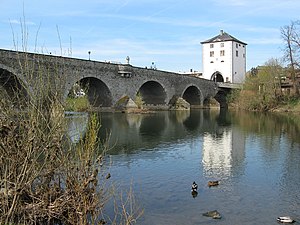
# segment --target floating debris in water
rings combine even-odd
[[[111,175],[109,172],[106,176],[106,179],[108,179],[112,176]]]

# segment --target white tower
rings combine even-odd
[[[203,74],[203,78],[219,82],[223,82],[240,83],[244,82],[246,71],[246,46],[247,44],[241,41],[226,33],[221,30],[220,34],[208,40],[201,42],[202,46],[202,52]]]

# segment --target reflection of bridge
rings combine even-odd
[[[129,152],[133,152],[141,148],[149,147],[157,148],[158,145],[165,143],[178,142],[179,140],[198,139],[203,134],[215,134],[219,126],[219,119],[221,119],[221,123],[224,123],[224,116],[220,116],[221,113],[225,114],[228,110],[205,110],[177,111],[173,111],[169,112],[165,111],[161,112],[147,114],[123,113],[100,113],[98,114],[101,127],[99,134],[100,140],[105,141],[109,136],[109,145],[115,147],[109,152],[113,154],[125,150]],[[84,129],[87,125],[86,114],[81,114],[82,118],[80,120],[80,114],[68,114],[69,134],[72,138],[72,140],[78,140],[79,136],[83,137],[85,131]],[[77,137],[75,127],[81,128],[77,130]],[[230,126],[230,121],[227,125]]]
[[[0,87],[4,88],[10,95],[15,95],[16,87],[20,88],[22,86],[26,87],[22,93],[26,93],[34,88],[34,85],[41,75],[50,78],[51,85],[66,97],[75,83],[79,83],[86,88],[89,100],[96,107],[114,107],[119,100],[126,96],[133,100],[139,92],[145,104],[149,106],[159,106],[168,107],[174,99],[181,97],[187,101],[193,107],[201,107],[205,105],[211,97],[215,97],[220,103],[221,107],[226,105],[226,100],[225,96],[232,87],[227,86],[223,87],[212,81],[175,73],[131,66],[130,64],[117,64],[63,57],[47,55],[20,52],[5,50],[0,50]]]

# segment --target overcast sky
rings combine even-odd
[[[28,51],[35,52],[68,56],[87,59],[89,50],[92,60],[105,61],[113,61],[125,63],[128,55],[132,65],[141,67],[150,66],[154,61],[158,69],[177,72],[193,70],[202,71],[202,48],[200,42],[213,37],[223,30],[243,42],[247,43],[247,71],[252,67],[264,64],[270,58],[280,58],[282,54],[282,47],[283,43],[280,36],[280,27],[289,25],[291,21],[300,19],[300,0],[159,0],[8,0],[0,0],[1,5],[0,24],[0,48],[13,50],[17,49],[22,50],[24,44]],[[24,38],[24,29],[28,34],[28,38]],[[26,25],[20,25],[25,21]]]

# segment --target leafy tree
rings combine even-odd
[[[240,94],[239,101],[240,107],[247,109],[261,111],[266,111],[276,106],[281,96],[280,80],[284,70],[282,66],[280,60],[271,58],[273,59],[268,60],[264,65],[256,68],[253,68],[250,72],[246,79],[243,90]],[[255,71],[255,75],[251,73],[251,71]]]

